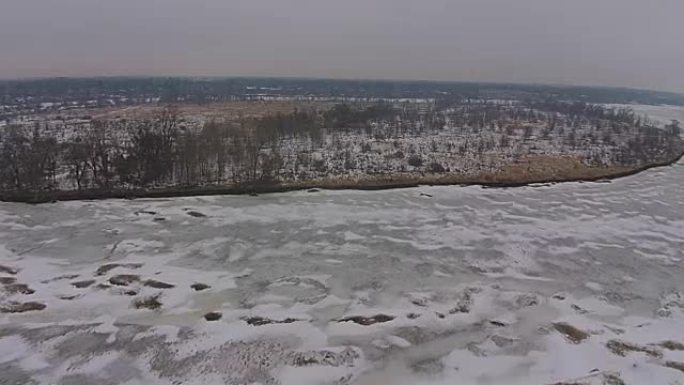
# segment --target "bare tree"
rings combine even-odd
[[[93,121],[84,138],[84,143],[87,149],[88,159],[87,163],[92,175],[94,183],[101,188],[110,188],[112,176],[111,169],[111,163],[112,151],[114,144],[111,135],[114,129],[113,125],[99,121]]]
[[[0,154],[0,169],[3,185],[10,189],[22,190],[24,186],[25,168],[29,154],[29,140],[22,128],[15,126],[10,126],[5,129],[2,145],[2,154]]]

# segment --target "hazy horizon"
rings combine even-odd
[[[402,79],[390,78],[359,78],[325,77],[274,75],[270,76],[248,75],[211,75],[207,76],[199,75],[146,75],[101,75],[79,76],[40,76],[5,78],[0,77],[0,82],[16,82],[66,79],[67,80],[110,79],[181,79],[218,81],[228,79],[287,79],[292,80],[349,81],[372,82],[386,82],[429,83],[480,84],[496,86],[501,85],[544,87],[590,88],[620,89],[649,92],[670,93],[684,95],[684,91],[639,87],[581,84],[571,84],[536,82],[518,82],[475,80],[450,80],[407,78]]]
[[[684,35],[684,25],[678,18],[684,11],[684,2],[673,0],[640,1],[634,0],[616,0],[563,2],[555,0],[477,0],[411,2],[404,0],[381,0],[370,3],[354,0],[343,2],[295,0],[287,4],[273,0],[242,2],[203,0],[188,3],[178,0],[126,0],[98,3],[87,0],[6,0],[0,19],[0,79],[67,77],[279,77],[386,80],[411,80],[620,87],[684,92],[684,77],[681,70],[684,57],[678,38]]]

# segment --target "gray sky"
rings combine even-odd
[[[287,76],[525,82],[623,86],[684,91],[684,0],[233,0],[0,0],[0,78],[48,76],[145,75]]]

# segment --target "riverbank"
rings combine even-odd
[[[59,201],[117,199],[162,198],[210,195],[229,195],[260,194],[319,189],[344,190],[348,189],[365,190],[377,190],[414,187],[426,185],[431,186],[457,185],[464,186],[481,186],[485,188],[497,188],[520,187],[538,184],[573,182],[593,182],[610,180],[630,176],[654,168],[671,166],[680,161],[684,155],[684,151],[674,158],[638,167],[594,167],[588,166],[575,157],[530,156],[522,160],[504,167],[501,171],[475,174],[451,173],[425,174],[411,173],[335,177],[306,181],[274,183],[254,183],[234,185],[194,186],[177,186],[148,189],[107,189],[32,191],[12,191],[0,192],[0,201],[35,204]]]

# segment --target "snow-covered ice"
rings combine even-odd
[[[380,191],[340,191],[298,192],[262,195],[70,202],[34,206],[0,203],[0,330],[0,383],[19,384],[362,384],[684,384],[684,196],[681,189],[684,163],[607,183],[577,183],[509,189],[484,189],[477,187],[426,187]],[[44,309],[13,313],[6,312],[28,302],[46,305]],[[207,321],[204,315],[218,312],[219,320]]]

